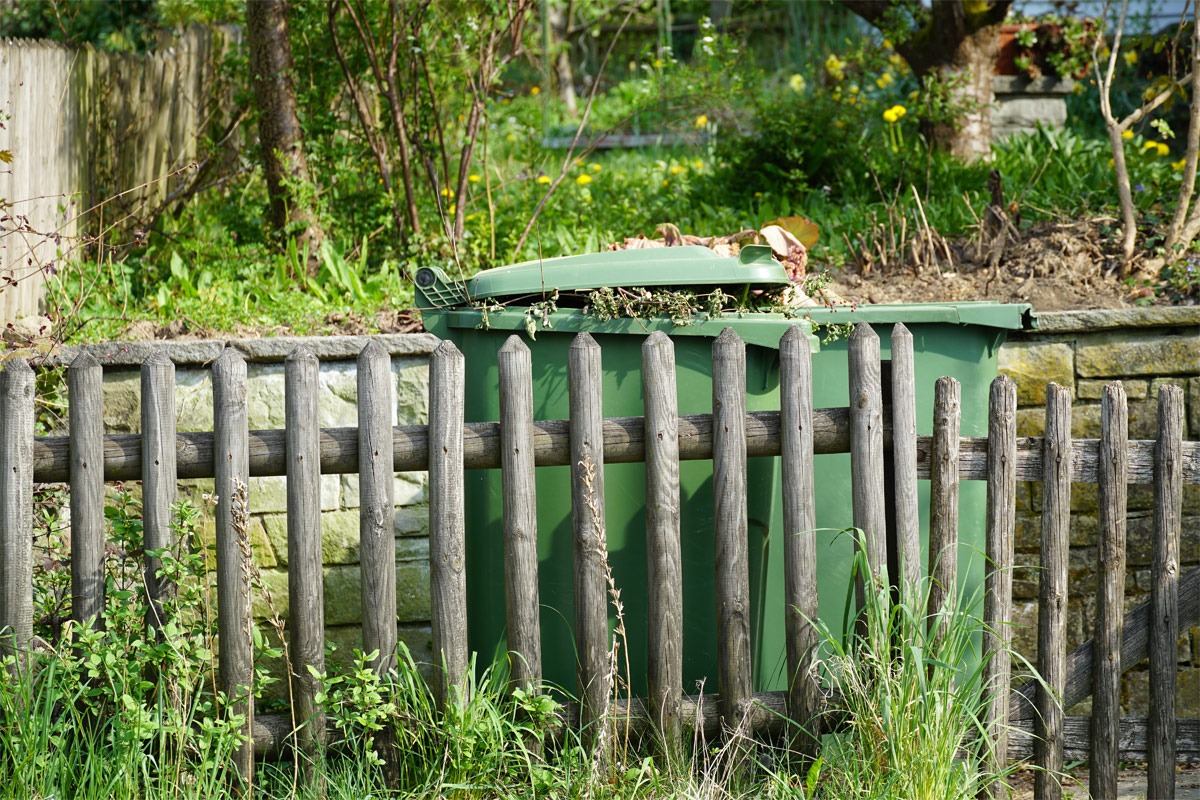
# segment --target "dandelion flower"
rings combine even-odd
[[[576,184],[580,186],[586,186],[594,181],[591,176],[585,173],[578,176],[575,180]]]
[[[450,198],[454,196],[454,189],[447,187],[441,189],[440,193],[442,197]]]
[[[539,95],[541,90],[539,86],[534,86],[530,88],[530,95],[535,96]]]
[[[901,105],[895,105],[883,111],[883,119],[889,124],[896,124],[901,118],[905,116],[907,112],[905,107]]]
[[[660,69],[665,66],[665,62],[661,59],[656,59],[652,62],[652,66],[656,69]]]
[[[708,124],[709,121],[707,115],[701,114],[695,118],[694,122],[694,126],[699,129],[700,128],[705,128]]]
[[[884,71],[881,75],[875,82],[878,88],[885,89],[894,83],[894,77],[890,71]]]
[[[1170,148],[1167,144],[1163,143],[1158,143],[1156,148],[1158,157],[1165,157],[1169,156],[1170,152]]]
[[[539,175],[535,181],[539,184],[550,184],[551,180],[549,176],[545,175]]]
[[[664,188],[668,188],[670,185],[670,181],[666,179],[665,178],[662,182],[663,189]]]
[[[589,168],[593,172],[600,172],[603,168],[601,164],[597,163],[592,163]]]
[[[1157,141],[1149,140],[1144,143],[1143,147],[1143,151],[1154,150],[1160,145]]]
[[[1138,51],[1130,50],[1124,53],[1124,60],[1127,65],[1132,67],[1138,63]]]
[[[1121,139],[1127,141],[1133,139],[1134,135],[1133,130],[1126,130],[1121,133]]]
[[[844,69],[848,65],[834,54],[831,54],[825,61],[825,68],[828,74],[836,80],[842,80],[844,77]]]
[[[669,170],[671,175],[678,175],[684,172],[685,168],[679,165],[672,165]]]
[[[447,211],[448,215],[452,216],[455,215],[457,209],[456,205],[457,204],[453,202],[449,204]]]
[[[806,82],[802,74],[796,73],[790,77],[788,84],[791,90],[797,93],[803,93],[806,87]]]
[[[468,176],[468,181],[471,183],[477,183],[481,181],[481,176],[473,173]]]
[[[1172,162],[1171,166],[1173,170],[1178,171],[1183,171],[1186,166],[1186,158],[1173,162]]]
[[[693,169],[698,171],[704,169],[704,162],[701,160],[695,160],[692,165]]]
[[[515,142],[517,137],[512,133],[506,134],[505,140],[510,143]]]

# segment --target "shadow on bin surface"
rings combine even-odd
[[[567,351],[577,332],[588,331],[602,348],[604,417],[642,416],[641,347],[646,335],[661,329],[674,340],[680,415],[711,413],[711,341],[726,327],[733,327],[747,344],[747,411],[779,410],[778,341],[789,327],[869,321],[879,334],[886,360],[892,323],[903,321],[913,332],[917,374],[918,433],[931,431],[933,384],[937,377],[950,374],[963,384],[963,436],[980,435],[985,431],[988,385],[996,373],[996,352],[1007,330],[1026,326],[1029,307],[975,304],[864,307],[856,311],[811,310],[811,322],[774,313],[750,313],[678,326],[663,318],[599,320],[563,303],[532,341],[525,333],[525,309],[557,290],[583,293],[599,287],[663,287],[734,291],[788,285],[787,274],[765,248],[746,247],[739,258],[721,258],[705,248],[680,247],[560,258],[487,271],[464,283],[452,284],[436,269],[418,273],[418,297],[427,330],[456,344],[466,357],[466,421],[499,420],[497,353],[510,335],[521,334],[532,352],[534,419],[564,419],[568,417]],[[751,458],[748,465],[752,653],[755,691],[783,689],[785,668],[781,494],[779,458]],[[681,537],[684,613],[684,692],[718,692],[714,572],[712,461],[680,462]],[[540,467],[536,478],[543,673],[547,681],[576,694],[576,659],[573,636],[573,570],[569,467]],[[605,466],[605,505],[609,560],[624,606],[632,694],[646,696],[647,607],[643,463]],[[465,475],[469,644],[485,664],[505,645],[501,476],[499,470],[475,470]],[[852,524],[848,454],[816,456],[817,525],[834,531],[818,531],[820,616],[838,630],[845,610],[852,544],[835,532]],[[847,406],[846,341],[817,344],[813,338],[814,408]],[[961,503],[962,585],[969,592],[982,581],[982,556],[972,557],[971,548],[983,551],[983,484],[964,483]],[[485,316],[471,303],[489,298],[509,305]],[[927,508],[928,484],[921,484]]]

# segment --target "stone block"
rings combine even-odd
[[[319,412],[322,427],[358,427],[357,392],[357,372],[356,363],[352,362],[343,362],[321,363],[319,376],[321,392]]]
[[[1152,564],[1153,550],[1154,522],[1152,513],[1129,514],[1127,526],[1127,563],[1132,566],[1148,566]],[[1184,516],[1181,521],[1180,556],[1183,564],[1194,561],[1200,549],[1200,517],[1192,516]]]
[[[252,613],[255,619],[266,620],[277,614],[282,621],[289,617],[288,576],[286,569],[263,569],[256,583],[251,588],[251,597]]]
[[[393,488],[393,503],[397,506],[410,506],[425,502],[425,486],[427,479],[427,472],[409,472],[395,474]],[[360,479],[358,474],[346,474],[341,476],[342,500],[342,507],[350,509],[358,508],[360,504]]]
[[[1200,362],[1200,332],[1177,334],[1115,332],[1082,336],[1076,341],[1075,365],[1078,376],[1089,378],[1111,376],[1194,375]]]
[[[255,562],[260,568],[272,568],[278,565],[279,561],[268,537],[261,518],[252,516],[249,520],[248,531]],[[215,519],[209,514],[200,519],[197,532],[206,557],[206,561],[210,570],[216,569],[214,545],[216,541]]]
[[[102,384],[103,418],[105,433],[111,434],[140,432],[140,373],[136,371],[118,370],[104,373]]]
[[[361,623],[361,576],[358,566],[334,566],[325,570],[325,609],[327,625]],[[397,616],[401,621],[421,621],[430,619],[429,565],[427,561],[398,562],[396,569],[397,591]]]
[[[1192,440],[1200,440],[1200,378],[1190,378],[1188,382],[1187,396],[1186,400],[1187,408],[1187,418],[1188,438]]]
[[[1006,343],[1000,350],[998,356],[998,371],[1012,378],[1017,386],[1018,406],[1044,405],[1046,386],[1050,381],[1074,389],[1074,349],[1070,343],[1039,341],[1019,341]]]
[[[1018,513],[1015,529],[1015,551],[1023,553],[1035,553],[1040,551],[1041,518],[1039,514],[1030,513],[1024,514]]]
[[[360,526],[358,513],[351,511],[334,511],[321,513],[321,539],[322,563],[326,565],[355,564],[359,562],[359,536]],[[263,521],[267,536],[275,550],[281,564],[288,564],[287,545],[288,539],[286,514],[272,514],[264,517]]]
[[[278,513],[287,511],[287,476],[266,476],[249,478],[249,508],[252,513]],[[319,478],[320,506],[322,511],[331,511],[339,508],[340,498],[340,481],[338,475],[324,475]]]
[[[398,642],[404,645],[421,675],[428,681],[432,676],[432,636],[431,627],[427,624],[401,624],[397,626]],[[361,625],[344,625],[326,628],[326,642],[333,648],[327,659],[327,666],[332,669],[346,668],[355,662],[354,651],[363,649]]]
[[[411,506],[396,509],[394,519],[395,532],[399,536],[428,536],[429,511],[427,506]]]
[[[1098,401],[1102,399],[1104,387],[1113,381],[1107,380],[1095,380],[1079,379],[1076,384],[1077,396],[1080,400],[1093,400]],[[1127,400],[1138,400],[1147,398],[1149,383],[1145,380],[1132,379],[1121,381],[1125,390]]]
[[[1149,671],[1138,669],[1126,673],[1122,682],[1122,715],[1144,717],[1149,713]],[[1200,666],[1192,665],[1180,669],[1177,674],[1175,708],[1177,717],[1195,717],[1200,715]]]
[[[178,369],[176,373],[176,412],[178,432],[213,431],[213,402],[211,372],[207,369]]]
[[[251,430],[281,429],[285,427],[285,381],[283,364],[252,364],[247,367],[248,384],[247,399],[249,426]]]
[[[397,425],[426,424],[428,420],[428,358],[393,358],[391,367],[395,376],[397,417]]]
[[[1098,438],[1099,434],[1101,406],[1094,404],[1077,404],[1072,406],[1071,428],[1073,438]],[[1016,424],[1018,436],[1039,437],[1043,436],[1045,431],[1045,410],[1043,406],[1035,408],[1024,408],[1017,411]]]

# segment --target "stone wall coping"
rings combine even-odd
[[[205,365],[217,359],[227,346],[237,348],[249,362],[266,363],[282,363],[295,348],[304,347],[319,359],[325,361],[354,360],[369,340],[379,341],[392,356],[426,356],[432,353],[441,340],[429,333],[411,334],[347,335],[292,337],[237,338],[225,340],[175,340],[102,343],[63,347],[46,362],[68,364],[79,354],[87,351],[104,366],[139,366],[154,354],[164,354],[177,365]]]
[[[1041,94],[1064,95],[1071,93],[1074,88],[1074,80],[1068,77],[1064,78],[1056,76],[1044,76],[1037,78],[1031,78],[1025,74],[1017,76],[993,76],[994,93],[998,95],[1011,94]]]
[[[1200,326],[1200,306],[1163,306],[1116,309],[1063,311],[1035,313],[1037,328],[1025,332],[1031,334],[1087,332],[1128,328],[1177,327]]]

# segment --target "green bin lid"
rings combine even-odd
[[[1030,304],[1008,304],[991,301],[971,301],[967,302],[863,305],[852,309],[836,308],[814,308],[805,310],[805,315],[817,326],[845,323],[893,324],[950,323],[1010,330],[1028,330],[1038,327]]]
[[[775,260],[769,246],[747,245],[734,257],[722,256],[703,246],[687,246],[625,250],[531,261],[484,271],[465,281],[453,282],[441,269],[429,267],[420,269],[415,277],[424,307],[448,308],[481,300],[540,296],[555,290],[566,291],[594,290],[602,287],[623,288],[669,286],[705,288],[750,286],[763,288],[789,285],[791,281],[785,268]]]

